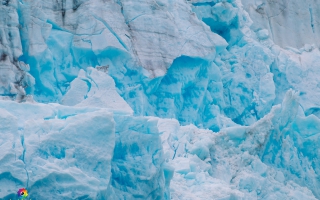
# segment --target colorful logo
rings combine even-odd
[[[28,193],[26,189],[25,188],[19,189],[17,193],[20,200],[21,198],[23,200],[24,198],[25,200],[28,195]]]

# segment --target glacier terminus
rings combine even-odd
[[[320,198],[320,4],[314,0],[85,0],[0,0],[0,200],[18,199],[17,191],[22,188],[28,190],[28,200],[210,200],[315,200]]]

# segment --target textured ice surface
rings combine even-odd
[[[172,1],[164,0],[157,1],[147,0],[135,1],[125,0],[121,2],[124,17],[128,25],[131,36],[134,40],[133,47],[137,54],[141,65],[152,72],[152,77],[164,75],[174,59],[182,55],[193,57],[199,57],[214,56],[214,54],[224,48],[227,44],[221,37],[211,32],[209,28],[199,21],[195,15],[191,10],[190,6],[183,0]],[[154,24],[159,24],[158,26],[154,26]]]
[[[58,199],[163,199],[165,195],[164,188],[163,156],[161,143],[157,127],[158,120],[154,118],[137,117],[122,115],[121,110],[114,115],[106,108],[90,108],[68,107],[55,104],[43,104],[19,103],[8,101],[0,101],[1,136],[0,141],[1,152],[0,163],[1,167],[0,180],[1,187],[0,198],[15,198],[16,188],[27,187],[31,199],[43,199],[47,198]]]
[[[295,59],[303,52],[305,58],[311,56],[316,64],[318,53],[315,46],[308,45],[298,50],[284,50],[273,44],[267,29],[254,29],[252,21],[240,1],[223,2],[215,1],[205,3],[194,0],[189,4],[183,1],[144,1],[140,2],[122,1],[113,2],[93,1],[64,1],[56,3],[49,1],[13,1],[1,7],[7,20],[2,29],[7,32],[12,29],[13,24],[19,24],[20,35],[8,37],[3,49],[7,49],[5,62],[2,66],[11,65],[12,70],[2,70],[3,95],[9,94],[14,96],[18,93],[34,94],[34,100],[44,102],[63,102],[74,95],[86,95],[84,90],[87,86],[77,78],[80,70],[98,66],[108,70],[109,75],[113,78],[120,94],[129,104],[137,115],[151,115],[177,118],[183,124],[193,123],[200,127],[217,130],[221,128],[217,113],[222,113],[237,123],[248,125],[259,119],[270,111],[271,106],[281,102],[287,89],[292,88],[301,91],[308,85],[318,88],[309,77],[308,72],[317,73],[309,59]],[[309,112],[317,107],[314,100],[309,100],[308,92],[304,91],[301,94],[306,96],[303,109]],[[298,83],[300,73],[293,68],[285,69],[293,64],[304,71],[304,86]],[[26,70],[15,70],[19,66],[16,60],[20,60],[30,65],[30,77]],[[12,53],[14,41],[18,44],[19,54]],[[77,85],[82,88],[82,92],[68,91]],[[19,85],[24,85],[27,91],[19,92],[24,89]],[[92,101],[98,102],[97,94]],[[25,83],[20,83],[23,76]]]
[[[251,126],[226,128],[217,133],[207,130],[202,130],[192,125],[182,126],[175,120],[164,119],[159,122],[159,130],[163,132],[162,137],[165,158],[168,164],[176,170],[170,184],[171,198],[176,199],[295,199],[318,199],[318,183],[315,176],[318,166],[318,159],[314,148],[319,138],[319,119],[312,115],[308,117],[297,115],[298,105],[297,94],[289,90],[281,106],[274,106],[270,113]]]
[[[216,0],[138,0],[73,0],[52,1],[48,0],[2,0],[0,4],[0,186],[0,198],[15,198],[14,194],[19,187],[26,187],[32,199],[54,198],[59,199],[252,199],[319,199],[319,167],[318,148],[320,127],[319,38],[319,5],[316,1]]]
[[[61,100],[61,104],[70,106],[85,107],[91,107],[89,106],[107,108],[116,112],[120,112],[130,114],[134,113],[133,112],[130,106],[125,102],[121,96],[117,93],[114,81],[110,76],[103,71],[99,71],[93,68],[88,68],[86,72],[80,69],[78,77],[71,82],[70,87],[68,91]]]
[[[1,182],[1,198],[7,199],[11,198],[15,198],[16,188],[27,187],[29,191],[29,194],[32,199],[66,199],[89,198],[101,198],[101,191],[106,190],[110,181],[111,173],[111,163],[115,142],[115,124],[112,114],[104,109],[69,108],[57,105],[22,104],[18,104],[14,102],[1,101],[0,105],[1,109],[0,115],[1,123]]]
[[[289,47],[300,48],[307,44],[313,44],[320,45],[320,36],[319,32],[320,28],[319,23],[320,18],[319,14],[320,6],[318,2],[309,0],[305,1],[294,0],[289,2],[285,0],[278,1],[258,0],[260,1],[247,0],[242,1],[242,2],[246,11],[250,14],[250,16],[254,23],[252,26],[253,30],[258,31],[262,29],[268,30],[273,41],[282,47]]]
[[[112,160],[112,174],[110,187],[106,193],[107,199],[117,199],[121,200],[130,199],[144,199],[148,200],[163,199],[168,195],[165,191],[165,181],[163,165],[164,160],[162,147],[157,126],[158,119],[154,118],[123,116],[115,116],[116,128],[116,145],[114,151],[114,156]]]

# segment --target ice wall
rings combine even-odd
[[[166,161],[175,171],[170,184],[172,199],[298,199],[319,199],[318,189],[317,172],[318,159],[315,151],[319,135],[319,119],[313,115],[306,117],[297,113],[299,104],[297,94],[290,90],[286,95],[282,104],[273,107],[270,113],[251,126],[233,127],[224,129],[218,134],[213,133],[209,130],[202,130],[192,125],[186,126],[180,126],[176,120],[165,119],[159,122],[158,126],[161,133]]]
[[[213,33],[197,19],[195,15],[191,10],[189,5],[180,0],[176,1],[160,0],[162,1],[136,1],[126,0],[121,2],[124,17],[129,28],[129,31],[133,40],[134,50],[137,54],[140,64],[152,73],[151,77],[163,76],[172,63],[174,59],[182,55],[190,57],[205,57],[211,55],[211,56],[220,51],[226,44],[221,37]],[[154,24],[158,24],[158,26],[154,26]]]
[[[318,199],[318,158],[312,149],[317,149],[317,137],[319,130],[319,75],[318,64],[320,59],[317,14],[319,6],[315,1],[299,2],[275,1],[203,0],[155,0],[136,1],[126,0],[63,0],[59,1],[43,0],[3,0],[0,5],[0,75],[1,135],[0,152],[4,152],[0,162],[1,184],[10,186],[10,191],[0,190],[1,198],[13,197],[14,187],[23,186],[29,188],[32,199],[41,198],[40,190],[50,190],[57,199],[78,198],[101,199],[238,199],[284,199],[288,197],[299,199]],[[55,189],[46,187],[47,183],[54,185]],[[93,162],[95,155],[100,159]],[[94,135],[88,139],[89,133]]]
[[[163,164],[164,160],[162,147],[157,126],[158,120],[157,118],[136,117],[128,116],[115,116],[116,126],[116,144],[112,161],[112,172],[111,183],[106,193],[106,198],[123,200],[128,199],[144,199],[148,200],[161,199],[167,199],[168,194],[165,190],[165,180]]]
[[[271,110],[271,106],[281,102],[287,89],[292,88],[301,91],[308,85],[312,85],[314,91],[319,89],[314,80],[309,78],[312,73],[318,74],[315,69],[318,55],[316,47],[303,42],[307,46],[295,50],[291,44],[285,51],[273,43],[279,44],[266,26],[255,28],[255,24],[264,25],[251,19],[259,20],[248,9],[252,3],[248,2],[231,1],[225,2],[192,0],[190,4],[183,1],[144,2],[137,3],[139,9],[130,1],[105,2],[101,1],[63,1],[59,2],[47,1],[12,1],[2,4],[3,25],[1,73],[1,95],[22,101],[27,94],[33,94],[34,100],[42,102],[63,102],[68,97],[65,97],[71,87],[70,83],[77,77],[80,70],[98,66],[108,70],[109,75],[114,79],[118,92],[126,100],[137,115],[148,115],[177,118],[183,124],[193,123],[200,127],[218,130],[222,127],[219,122],[217,113],[222,113],[237,123],[248,125],[259,119]],[[306,96],[302,102],[304,111],[317,110],[317,105],[307,91],[300,93]],[[180,74],[192,74],[187,78],[179,78]],[[318,5],[309,3],[310,8],[316,9]],[[301,73],[304,84],[299,83]],[[307,57],[313,58],[314,62],[307,61]],[[280,16],[285,19],[289,21],[289,16]],[[303,29],[291,32],[301,33]],[[306,34],[304,38],[311,38]],[[175,82],[181,84],[173,86]],[[193,90],[193,94],[186,92]],[[208,113],[204,117],[201,113]]]
[[[250,1],[244,0],[242,2],[245,9],[250,15],[250,16],[253,21],[252,30],[258,30],[265,29],[269,31],[271,37],[274,43],[284,48],[289,47],[300,48],[307,44],[315,44],[318,48],[320,44],[320,36],[319,32],[320,28],[319,23],[320,16],[319,15],[320,7],[318,2],[309,0],[310,1],[301,1],[297,0],[291,1],[286,0],[274,1],[263,0],[261,1]]]
[[[151,78],[165,74],[175,58],[184,55],[194,57],[202,57],[211,56],[225,47],[226,43],[221,37],[211,32],[207,26],[200,22],[192,12],[189,6],[183,0],[173,2],[169,1],[157,2],[153,1],[135,2],[139,8],[135,7],[131,1],[111,1],[107,3],[103,1],[49,1],[13,1],[9,4],[1,7],[9,7],[11,11],[3,12],[4,15],[15,15],[14,23],[19,21],[21,37],[21,42],[17,42],[20,52],[16,57],[31,65],[31,73],[36,79],[35,93],[39,102],[58,101],[65,93],[70,83],[76,76],[80,68],[85,68],[91,66],[110,66],[115,77],[118,73],[123,74],[128,67],[142,67],[147,70],[146,76]],[[158,23],[160,26],[151,26]],[[20,41],[19,37],[15,41]]]
[[[24,63],[18,61],[20,56],[22,55],[22,48],[20,36],[20,26],[18,13],[17,9],[18,5],[17,2],[3,1],[0,7],[0,14],[1,18],[0,23],[0,85],[0,97],[3,99],[15,99],[19,101],[25,100],[26,92],[31,94],[35,80],[28,72],[30,69],[30,67]],[[24,90],[28,87],[27,91]]]
[[[111,109],[92,107],[70,107],[53,104],[18,103],[9,101],[0,101],[0,146],[1,150],[0,157],[0,184],[1,188],[0,199],[16,198],[17,188],[28,188],[30,199],[125,199],[165,199],[165,183],[164,170],[162,165],[164,161],[162,147],[157,126],[158,118],[135,117],[128,115],[121,110],[117,112]]]
[[[31,104],[29,103],[20,104],[8,101],[1,101],[0,105],[1,109],[1,155],[0,162],[1,167],[0,178],[1,188],[0,198],[5,199],[16,199],[16,192],[17,188],[27,187],[30,192],[29,196],[33,199],[72,199],[87,198],[104,199],[100,193],[107,189],[111,175],[111,163],[115,142],[115,124],[112,114],[104,109],[70,108],[52,104],[52,105]]]

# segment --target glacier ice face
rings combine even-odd
[[[278,52],[277,63],[273,68],[276,76],[275,80],[278,84],[277,89],[279,98],[283,97],[283,94],[287,88],[294,88],[300,92],[300,101],[301,107],[307,116],[308,115],[313,114],[317,115],[317,110],[319,107],[319,102],[315,99],[318,99],[319,92],[318,73],[319,75],[318,65],[320,54],[319,50],[314,46],[306,46],[298,51],[297,53],[289,52]]]
[[[107,68],[110,75],[114,80],[119,92],[138,115],[154,115],[162,117],[176,117],[183,124],[194,123],[200,127],[209,128],[216,131],[222,127],[217,113],[221,112],[237,123],[248,125],[264,116],[275,102],[280,103],[285,90],[277,94],[274,90],[278,89],[272,80],[274,76],[270,70],[274,64],[276,54],[269,48],[249,38],[256,37],[254,32],[250,30],[251,22],[250,16],[246,14],[239,2],[213,2],[205,4],[192,0],[192,6],[181,1],[173,3],[165,1],[156,3],[147,1],[138,9],[131,9],[135,6],[130,1],[118,2],[111,2],[106,5],[102,2],[83,1],[76,5],[70,2],[55,4],[51,2],[43,2],[30,1],[23,4],[17,3],[17,9],[21,26],[21,38],[24,55],[19,58],[32,66],[30,73],[35,77],[36,85],[29,90],[34,92],[35,100],[45,102],[62,102],[70,95],[69,88],[73,87],[70,83],[77,77],[81,68],[85,69],[90,66],[102,66]],[[171,80],[182,67],[185,73],[198,73],[185,80]],[[184,83],[173,91],[165,86],[173,81]],[[149,24],[148,20],[155,24],[163,24],[163,26],[147,26],[156,30],[147,32],[141,25]],[[199,79],[202,80],[194,87],[188,86]],[[204,36],[200,37],[192,32],[198,30]],[[190,95],[184,91],[192,89],[195,93]],[[202,38],[205,36],[211,39],[211,43]],[[176,47],[185,43],[181,51]],[[146,42],[146,38],[150,38],[151,45]],[[260,38],[264,38],[266,34],[260,33]],[[228,45],[228,52],[222,49]],[[146,62],[154,61],[147,67]],[[211,31],[203,23],[210,25]],[[174,28],[166,28],[169,23]],[[191,15],[193,10],[198,16]],[[172,39],[166,39],[169,34]],[[81,82],[81,87],[87,87]],[[30,11],[35,14],[29,16]],[[191,67],[192,71],[185,71]],[[208,113],[204,117],[201,113]],[[219,35],[225,38],[228,44]],[[158,54],[167,55],[162,57]],[[151,35],[156,32],[156,36]]]
[[[253,22],[252,28],[254,31],[258,31],[262,29],[268,30],[270,34],[269,34],[274,43],[282,47],[289,47],[300,48],[307,44],[314,44],[318,46],[320,45],[319,24],[319,17],[318,13],[320,8],[318,3],[314,1],[301,1],[297,0],[288,2],[289,1],[268,1],[264,0],[254,1],[248,1],[244,0],[242,2],[245,9],[249,14],[254,23]]]
[[[290,71],[282,71],[291,63],[282,58],[292,60],[300,67],[310,68],[309,61],[302,60],[302,64],[295,60],[296,55],[292,51],[298,54],[304,50],[279,50],[269,39],[268,29],[255,29],[251,18],[257,19],[250,13],[246,14],[247,3],[242,4],[238,1],[221,2],[217,1],[191,1],[191,5],[182,1],[144,2],[137,10],[131,1],[110,2],[106,4],[102,1],[83,1],[54,3],[50,1],[11,1],[6,5],[2,5],[4,19],[2,28],[4,33],[2,71],[1,94],[6,96],[10,95],[22,100],[26,94],[34,94],[35,100],[43,102],[60,102],[68,92],[72,81],[78,76],[80,69],[85,69],[90,66],[105,66],[114,80],[119,92],[137,114],[177,118],[183,123],[194,123],[201,127],[218,130],[222,127],[217,120],[208,120],[208,118],[217,118],[217,112],[221,112],[237,123],[248,125],[264,116],[275,103],[280,103],[286,90],[290,87],[301,91],[305,87],[294,82],[300,79]],[[179,68],[191,64],[199,73],[198,77],[191,78],[174,92],[163,88],[172,75],[167,69]],[[195,82],[200,77],[204,80],[196,88],[192,88],[203,101],[193,102],[184,91],[189,82]],[[308,114],[317,108],[313,100],[303,107]],[[317,48],[306,44],[305,51],[313,53],[312,57],[316,60]],[[213,77],[205,71],[212,67],[212,59],[218,67],[209,70],[222,78]],[[31,66],[29,73],[23,61]],[[178,102],[172,101],[175,96],[180,96]],[[209,113],[204,117],[200,117],[202,112]],[[159,26],[143,26],[149,24],[159,24]],[[173,110],[165,114],[160,110]],[[198,64],[199,59],[208,64]],[[20,30],[20,34],[13,34],[16,30]],[[306,83],[310,85],[311,80],[307,78]],[[186,58],[188,63],[179,62]],[[309,6],[316,9],[316,5],[310,4]],[[164,100],[165,105],[157,104]],[[209,25],[211,32],[203,23]],[[184,45],[182,49],[176,48],[180,45]],[[228,44],[228,51],[223,50]],[[272,77],[276,74],[282,77]],[[219,36],[220,34],[228,43]],[[307,94],[304,90],[301,94]],[[156,36],[151,35],[156,32]]]
[[[114,149],[114,155],[112,161],[112,174],[110,187],[106,192],[107,199],[146,199],[150,200],[159,199],[165,199],[165,186],[165,181],[163,165],[164,160],[162,147],[157,126],[158,119],[154,118],[123,116],[115,116],[116,128],[116,145]]]
[[[113,155],[113,151],[115,144],[115,124],[112,114],[104,109],[98,109],[72,108],[67,111],[65,107],[57,105],[18,104],[14,102],[2,101],[0,106],[1,110],[1,182],[3,190],[1,190],[1,198],[15,198],[16,190],[17,187],[27,187],[30,192],[29,194],[32,199],[43,199],[47,198],[64,199],[89,198],[101,198],[101,191],[106,190],[108,186],[111,175],[111,162]]]
[[[80,69],[78,77],[71,82],[70,87],[68,91],[61,100],[61,104],[64,105],[82,107],[88,107],[90,106],[106,108],[115,112],[120,112],[129,114],[133,114],[131,107],[125,102],[121,96],[117,93],[114,81],[105,71],[100,71],[93,68],[88,68],[86,72]]]
[[[27,187],[32,199],[49,197],[40,192],[47,191],[56,199],[225,199],[315,199],[320,197],[319,193],[317,144],[320,125],[319,103],[318,62],[320,57],[318,39],[318,3],[310,2],[217,0],[155,0],[116,0],[86,0],[70,1],[11,0],[1,2],[0,7],[0,171],[0,187],[9,189],[0,191],[0,198],[14,198],[16,187]]]
[[[154,118],[136,117],[128,115],[122,111],[117,112],[112,110],[113,114],[107,108],[87,107],[68,107],[55,104],[40,104],[28,103],[20,104],[8,101],[0,101],[1,118],[0,161],[1,168],[0,183],[5,190],[1,190],[0,198],[15,198],[16,187],[24,187],[28,189],[30,198],[35,199],[51,198],[58,199],[77,199],[81,198],[98,199],[133,199],[137,198],[148,199],[164,199],[165,193],[165,181],[163,165],[163,153],[157,125],[158,119]]]
[[[22,54],[22,46],[20,36],[20,32],[19,27],[20,27],[18,14],[16,9],[18,6],[16,2],[8,2],[6,6],[1,6],[0,9],[1,13],[0,30],[0,72],[1,70],[0,79],[0,97],[5,99],[9,98],[14,99],[21,101],[25,99],[26,93],[32,93],[32,89],[35,83],[34,78],[29,74],[30,66],[22,62],[17,61]],[[26,91],[25,88],[29,88]]]
[[[127,23],[133,40],[133,48],[137,55],[140,63],[143,67],[151,71],[150,77],[155,77],[164,75],[172,63],[174,59],[181,56],[196,57],[205,57],[214,55],[216,51],[220,51],[226,47],[227,43],[219,36],[211,32],[207,27],[202,24],[192,12],[189,5],[182,0],[172,1],[165,0],[155,1],[143,1],[133,2],[129,0],[121,1],[122,11]],[[155,24],[159,24],[159,26],[152,26]]]
[[[316,154],[312,148],[307,148],[317,142],[319,133],[314,134],[319,125],[319,119],[312,115],[308,117],[298,116],[298,99],[296,93],[289,90],[281,106],[275,106],[269,114],[251,126],[243,127],[234,127],[223,129],[220,133],[215,134],[208,130],[202,130],[192,125],[180,127],[178,121],[165,119],[158,124],[159,130],[163,133],[162,140],[164,144],[164,153],[167,163],[176,169],[171,184],[171,198],[176,199],[278,199],[284,198],[301,199],[316,199],[318,184],[315,177],[317,161]]]
[[[10,185],[0,198],[14,198],[15,187],[27,187],[31,198],[36,199],[48,198],[63,199],[87,198],[94,199],[130,199],[134,198],[153,199],[162,199],[169,193],[165,191],[165,180],[163,166],[163,153],[158,130],[156,118],[134,117],[130,107],[117,93],[113,79],[107,74],[104,68],[92,69],[86,72],[80,70],[79,75],[71,84],[71,88],[63,98],[61,103],[69,106],[63,106],[56,104],[43,104],[29,103],[17,104],[16,102],[4,101],[0,102],[2,131],[1,149],[7,149],[2,154],[1,165],[5,171],[1,174],[1,183]],[[50,197],[45,193],[50,193]],[[10,138],[9,142],[6,138]]]
[[[22,35],[21,40],[23,55],[20,59],[33,66],[31,71],[36,80],[35,94],[38,101],[46,102],[59,100],[66,92],[69,82],[76,77],[80,68],[99,65],[104,66],[109,65],[117,73],[122,73],[128,67],[143,67],[146,71],[145,75],[150,78],[164,75],[174,59],[182,55],[193,57],[203,57],[214,56],[216,51],[221,51],[228,44],[218,35],[213,33],[193,14],[189,6],[183,0],[174,2],[168,1],[147,1],[139,3],[139,9],[133,9],[132,1],[111,1],[107,3],[100,1],[76,1],[78,2],[64,1],[57,3],[50,1],[25,1],[17,4]],[[152,24],[163,24],[160,26],[152,26]],[[122,61],[117,61],[117,57],[121,57]]]

